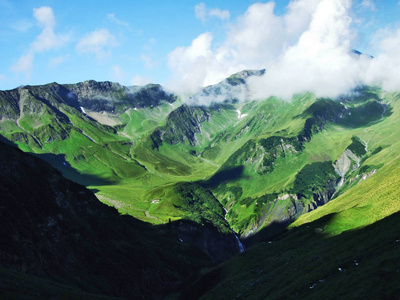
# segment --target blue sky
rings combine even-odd
[[[27,84],[43,84],[55,81],[61,83],[73,83],[90,79],[116,81],[125,85],[142,84],[153,82],[177,89],[192,90],[199,86],[215,83],[234,72],[249,68],[273,68],[274,63],[286,55],[286,51],[297,45],[303,34],[308,31],[316,12],[323,2],[328,8],[332,4],[339,13],[339,19],[331,19],[336,24],[344,20],[346,35],[343,40],[348,46],[379,57],[381,50],[376,43],[396,44],[400,18],[400,4],[398,0],[318,0],[234,1],[230,0],[206,1],[179,0],[175,1],[132,1],[20,0],[0,0],[0,89],[8,89]],[[338,29],[333,35],[338,36],[343,29]],[[387,41],[385,36],[390,36],[393,40]],[[343,6],[346,12],[340,11]]]

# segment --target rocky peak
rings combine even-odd
[[[92,80],[87,80],[87,81],[71,85],[65,85],[78,100],[81,106],[86,109],[98,112],[106,111],[111,113],[122,112],[129,108],[144,107],[152,107],[161,105],[162,101],[166,101],[171,103],[176,100],[176,96],[171,93],[165,91],[161,85],[155,84],[150,84],[143,86],[133,86],[129,87],[121,85],[117,83],[107,81],[99,82]]]
[[[232,75],[226,79],[226,82],[234,86],[240,84],[246,84],[246,79],[251,76],[257,76],[259,77],[265,74],[265,69],[261,69],[263,70],[244,70],[240,72],[236,73]]]

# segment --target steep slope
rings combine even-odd
[[[217,267],[201,273],[181,296],[184,299],[194,298],[211,299],[218,297],[222,299],[283,299],[296,299],[300,298],[315,299],[341,298],[396,299],[400,298],[400,289],[398,282],[400,278],[399,249],[399,212],[400,208],[398,199],[400,163],[398,131],[400,96],[399,92],[385,95],[382,105],[378,111],[382,115],[361,114],[349,124],[349,117],[336,123],[326,124],[324,131],[317,134],[306,145],[314,144],[314,150],[323,141],[331,140],[342,153],[331,167],[336,175],[341,177],[335,192],[339,196],[315,210],[299,217],[286,232],[266,240],[267,232],[275,227],[277,223],[272,223],[253,237],[253,241],[258,239],[265,241],[250,248],[243,254]],[[316,184],[322,177],[312,178],[318,169],[305,173],[313,179],[300,182],[305,191],[309,183]],[[363,100],[353,106],[365,111],[365,105],[371,105]],[[345,139],[348,145],[343,152],[341,145]]]
[[[0,286],[2,297],[22,296],[27,298],[54,297],[63,294],[67,297],[86,297],[84,293],[132,298],[148,298],[159,299],[178,288],[185,278],[209,262],[205,255],[188,244],[179,241],[179,231],[174,226],[155,228],[127,216],[122,216],[114,209],[101,204],[90,191],[79,185],[63,178],[60,173],[42,161],[0,142],[0,187],[1,195],[0,206],[1,224],[0,247],[1,281],[9,284]],[[19,278],[15,282],[9,283],[9,276]],[[24,282],[29,282],[34,286],[27,286]],[[181,227],[190,226],[181,223]],[[27,290],[30,294],[24,294]]]
[[[242,138],[243,144],[227,158],[215,175],[210,178],[206,183],[229,212],[227,218],[234,229],[245,237],[253,234],[262,227],[274,222],[280,222],[282,228],[302,214],[328,202],[333,196],[337,195],[336,191],[350,174],[340,174],[335,162],[346,152],[356,151],[357,147],[363,150],[366,145],[358,137],[362,127],[373,125],[385,116],[390,114],[390,110],[383,100],[379,98],[379,90],[364,87],[349,95],[338,100],[326,99],[316,99],[309,95],[304,95],[287,102],[271,99],[256,104],[255,116],[250,110],[247,118],[252,120],[265,118],[262,108],[268,106],[273,117],[262,126],[252,127],[246,126],[248,136]],[[373,153],[368,153],[360,151],[352,157],[359,161],[351,167],[360,168],[361,159]],[[337,131],[330,131],[331,125],[341,129]],[[230,134],[230,146],[236,142]]]
[[[400,295],[400,288],[398,283],[400,279],[400,242],[398,238],[400,215],[396,213],[368,226],[355,230],[350,230],[334,237],[326,234],[331,222],[337,216],[333,214],[301,226],[282,235],[278,239],[258,244],[248,249],[241,255],[214,268],[202,273],[186,289],[181,295],[181,299],[329,299],[333,298],[354,299],[398,299]]]
[[[125,138],[118,137],[116,128],[97,122],[86,114],[84,108],[80,106],[82,101],[70,90],[60,85],[54,83],[44,86],[32,87],[28,86],[9,91],[3,91],[0,98],[5,111],[1,114],[0,129],[6,138],[18,144],[21,149],[40,154],[50,153],[59,155],[59,163],[57,167],[72,179],[81,173],[107,180],[116,180],[120,177],[129,176],[137,176],[142,174],[146,171],[130,157],[130,149],[133,143]],[[42,158],[46,158],[55,165],[54,158],[44,154]]]

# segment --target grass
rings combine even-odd
[[[48,279],[41,278],[28,275],[27,274],[14,271],[1,267],[0,268],[0,277],[1,283],[0,292],[2,299],[27,299],[31,300],[36,299],[53,298],[55,297],[59,299],[94,299],[98,300],[102,299],[107,300],[116,299],[120,299],[120,298],[91,294],[84,291],[76,287],[65,284],[61,284]]]
[[[278,239],[255,245],[242,254],[212,269],[202,272],[180,296],[184,299],[194,298],[205,299],[326,299],[337,298],[356,299],[360,298],[373,299],[397,299],[400,295],[400,288],[398,284],[400,278],[399,247],[398,238],[400,215],[396,213],[373,224],[358,230],[349,231],[336,236],[331,236],[325,232],[334,215],[330,215],[287,232]]]
[[[264,195],[289,193],[293,189],[297,174],[307,165],[337,160],[348,146],[357,152],[362,144],[369,150],[364,165],[376,166],[384,164],[380,159],[397,151],[396,121],[400,110],[396,94],[388,94],[385,101],[391,105],[385,111],[376,100],[380,90],[372,90],[365,98],[343,100],[352,116],[346,115],[337,124],[325,123],[321,132],[316,132],[298,148],[294,140],[301,134],[308,119],[314,117],[319,118],[316,126],[321,126],[321,117],[332,119],[331,113],[344,110],[343,105],[325,100],[318,100],[311,94],[296,95],[290,102],[271,97],[263,101],[218,105],[213,110],[205,108],[210,120],[201,124],[201,131],[195,134],[197,144],[193,146],[188,143],[169,144],[165,142],[156,150],[152,150],[152,142],[149,137],[155,129],[165,127],[168,123],[167,115],[181,104],[180,100],[172,104],[164,103],[160,106],[127,110],[118,117],[119,126],[112,127],[100,124],[87,117],[79,110],[62,104],[55,104],[50,108],[30,96],[23,103],[34,103],[27,108],[20,120],[22,128],[18,124],[3,120],[0,125],[6,136],[17,133],[26,135],[27,145],[22,137],[18,144],[21,149],[41,154],[52,153],[57,156],[46,158],[71,179],[84,183],[97,193],[103,202],[117,207],[121,213],[132,215],[142,220],[157,224],[184,217],[191,214],[176,207],[180,199],[174,187],[181,182],[204,182],[218,171],[240,166],[244,169],[238,177],[212,188],[215,195],[230,211],[228,219],[237,231],[250,230],[256,221],[255,215],[265,212],[253,201],[247,205],[242,204],[245,198],[258,199]],[[66,132],[67,136],[57,138],[50,142],[43,142],[54,133],[43,126],[51,125],[59,132]],[[280,143],[285,146],[293,144],[293,149],[282,152]],[[41,139],[41,149],[31,138],[35,135]],[[280,211],[288,206],[289,200],[275,207]],[[233,196],[232,189],[241,187],[240,195]],[[236,109],[248,116],[238,119]],[[378,146],[384,149],[374,155],[370,155]],[[40,116],[36,119],[34,112],[40,112]],[[325,109],[332,106],[327,116]],[[310,132],[316,129],[310,126]],[[174,122],[177,127],[181,122]],[[37,130],[42,130],[41,137]],[[275,214],[270,206],[270,213]],[[349,188],[353,186],[346,183]],[[152,203],[155,199],[160,201]]]
[[[400,181],[398,177],[400,170],[400,156],[396,153],[400,153],[400,144],[398,138],[398,133],[396,127],[399,121],[399,107],[398,94],[389,94],[385,99],[393,105],[393,114],[372,126],[358,131],[358,135],[363,140],[368,142],[368,149],[372,149],[382,146],[390,145],[390,146],[371,156],[364,162],[364,165],[371,165],[382,166],[377,172],[369,178],[361,181],[355,186],[344,193],[334,200],[312,212],[299,218],[292,226],[293,227],[316,220],[323,217],[334,213],[335,217],[331,221],[327,230],[330,234],[338,234],[344,231],[369,225],[400,210],[400,203],[398,200],[398,190],[400,186]]]

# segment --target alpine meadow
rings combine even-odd
[[[60,34],[55,24],[57,11],[48,6],[33,9],[33,16],[42,32],[29,44],[26,54],[10,67],[11,73],[0,72],[0,83],[14,84],[14,75],[26,71],[25,83],[15,88],[4,88],[0,95],[0,299],[400,299],[400,44],[398,18],[390,23],[380,14],[391,5],[393,12],[400,11],[397,1],[305,0],[251,2],[248,7],[220,0],[217,4],[192,2],[190,8],[198,23],[209,31],[197,36],[188,47],[180,46],[166,54],[171,75],[163,84],[139,80],[127,82],[120,77],[100,80],[98,72],[110,62],[115,74],[126,74],[130,64],[139,61],[114,49],[130,47],[128,35],[138,40],[152,28],[145,16],[152,16],[145,4],[137,4],[143,15],[143,30],[138,30],[123,12],[135,8],[115,6],[99,26],[112,23],[119,31],[99,29],[77,40],[74,47],[68,50],[78,34],[77,26],[67,34]],[[155,62],[155,48],[163,39],[159,35],[142,48],[147,52],[139,57],[148,65],[144,72],[161,68],[161,59]],[[58,75],[55,66],[40,66],[43,56],[69,52],[59,64],[71,64]],[[176,28],[176,35],[198,34],[198,28]],[[158,4],[154,8],[161,22],[160,12],[180,8]],[[93,8],[93,16],[112,9],[108,5]],[[11,16],[15,6],[8,1],[0,4]],[[83,72],[72,77],[71,66]],[[0,32],[0,41],[8,36],[5,29]],[[215,5],[230,9],[210,8]]]

